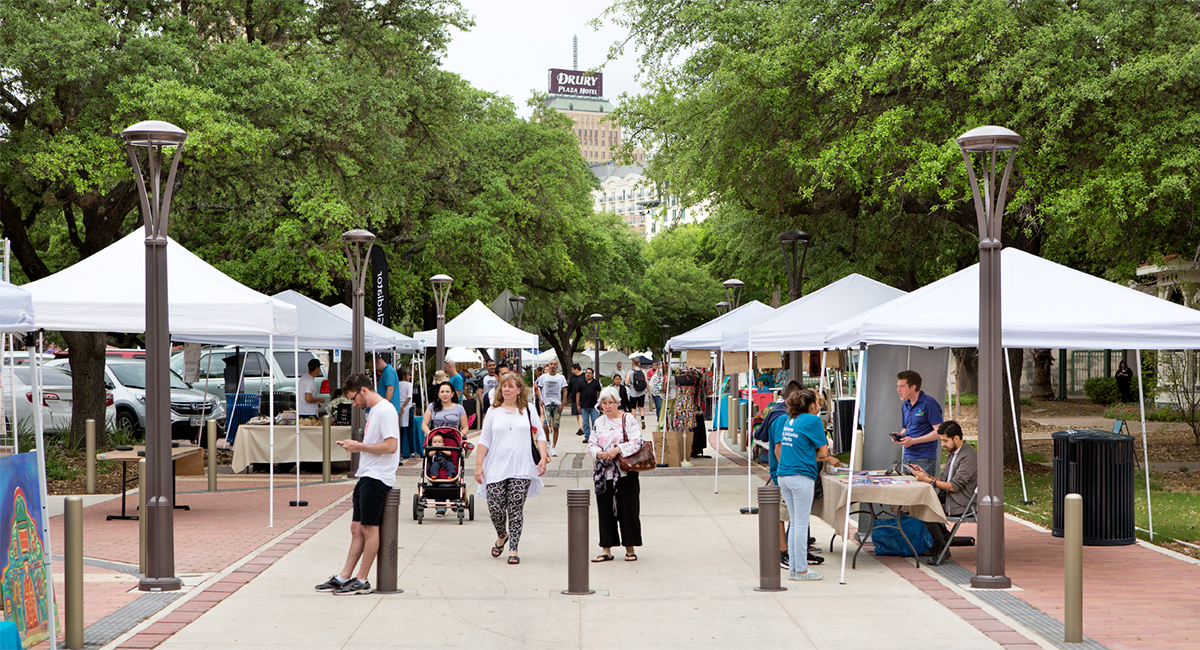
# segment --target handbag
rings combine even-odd
[[[526,410],[531,432],[531,439],[532,457],[535,465],[540,463],[541,459],[541,454],[537,444],[536,436],[537,432],[537,428],[532,425],[531,412],[530,410],[531,406],[527,404]]]
[[[654,452],[653,441],[647,441],[643,440],[642,446],[633,454],[627,457],[623,456],[618,456],[619,465],[622,472],[626,473],[633,472],[643,472],[652,470],[657,466],[656,459]],[[624,415],[622,418],[622,431],[624,439],[628,441],[627,431],[625,425],[626,419]]]

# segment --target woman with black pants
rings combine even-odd
[[[640,488],[637,472],[622,472],[618,457],[629,457],[638,451],[643,443],[638,423],[632,415],[619,409],[621,399],[619,390],[613,385],[600,391],[599,405],[603,414],[595,421],[589,441],[588,452],[595,460],[594,479],[602,554],[592,559],[594,563],[614,560],[611,550],[614,546],[625,546],[625,561],[636,561],[635,547],[642,546],[640,519]]]

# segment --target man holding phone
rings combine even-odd
[[[893,432],[891,436],[895,443],[904,447],[903,462],[921,467],[927,475],[937,475],[937,460],[939,436],[935,430],[943,421],[942,409],[935,399],[921,391],[922,378],[915,370],[905,370],[897,374],[897,391],[901,399],[902,428],[900,432]]]
[[[387,495],[394,486],[399,459],[399,422],[397,410],[390,402],[371,389],[370,380],[363,373],[356,373],[347,378],[343,387],[343,394],[355,407],[370,409],[362,442],[351,439],[336,441],[346,452],[359,453],[358,481],[354,487],[351,530],[352,541],[343,570],[315,588],[319,591],[329,591],[337,595],[369,594],[374,591],[368,580],[370,570],[379,550],[379,529]],[[354,570],[361,557],[361,564],[355,576]]]
[[[936,476],[928,474],[915,464],[910,467],[918,481],[928,483],[937,491],[945,513],[952,516],[963,515],[976,490],[978,461],[975,448],[965,443],[961,426],[955,421],[946,421],[939,426],[938,432],[942,448],[946,453],[946,463],[940,475]],[[936,558],[944,546],[952,542],[946,525],[940,522],[933,523],[926,524],[934,543],[925,554]],[[942,562],[951,558],[948,552]]]

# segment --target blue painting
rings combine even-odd
[[[36,452],[0,457],[0,552],[0,594],[3,598],[5,619],[16,624],[24,646],[29,647],[47,639],[49,632],[49,611],[46,586],[45,544],[42,535],[42,515],[39,476]]]

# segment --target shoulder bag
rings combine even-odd
[[[540,463],[541,459],[541,454],[536,441],[537,428],[532,425],[531,412],[532,405],[527,403],[526,408],[531,434],[531,445],[533,462],[536,464]]]
[[[654,452],[653,441],[647,441],[643,440],[642,445],[634,454],[628,457],[618,455],[620,469],[625,473],[632,472],[643,472],[653,470],[656,466],[656,460]],[[627,416],[623,413],[622,420],[622,428],[623,438],[628,441],[627,429],[625,425]]]

